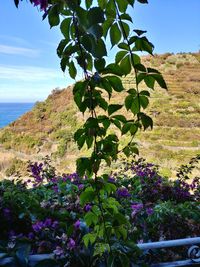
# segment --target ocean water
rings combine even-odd
[[[0,103],[0,128],[6,126],[17,119],[25,113],[30,110],[31,110],[34,105],[34,103]]]

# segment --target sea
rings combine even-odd
[[[28,111],[29,111],[33,108],[34,104],[35,103],[0,103],[0,128],[2,128],[8,125],[12,122],[16,120],[21,116]]]

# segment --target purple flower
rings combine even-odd
[[[28,238],[32,240],[32,238],[33,240],[35,236],[33,232],[31,232],[28,234]]]
[[[58,221],[54,221],[52,224],[52,228],[54,229],[58,227],[59,223]]]
[[[115,178],[110,176],[108,179],[108,182],[111,183],[115,183],[116,181],[116,179]]]
[[[117,197],[122,198],[126,198],[131,196],[127,188],[123,187],[122,188],[118,188],[116,193],[117,195]]]
[[[79,191],[80,190],[84,188],[84,186],[85,185],[81,184],[79,185],[78,186]]]
[[[131,207],[133,211],[137,211],[137,212],[141,210],[143,208],[143,204],[141,203],[134,203],[136,204],[132,204]]]
[[[43,222],[39,221],[34,224],[32,226],[33,229],[36,233],[41,231],[43,228]]]
[[[147,215],[149,216],[153,214],[154,212],[153,208],[147,208],[146,211]]]
[[[76,245],[75,240],[71,238],[69,238],[68,247],[70,250],[74,249]]]
[[[36,6],[40,5],[40,9],[46,11],[48,5],[48,1],[46,0],[33,0],[31,1],[35,4],[33,5]]]
[[[136,204],[132,204],[131,207],[133,211],[132,210],[131,217],[134,218],[137,213],[142,209],[143,209],[143,204],[141,203],[134,203]]]
[[[84,209],[87,213],[88,212],[91,210],[92,206],[90,204],[86,204],[84,207]]]
[[[81,225],[80,220],[78,220],[74,223],[74,227],[76,230],[80,229],[80,223]]]
[[[47,228],[51,226],[52,224],[52,219],[48,218],[47,218],[43,224],[43,227]]]
[[[58,193],[59,191],[59,189],[57,185],[54,185],[52,188],[55,193]]]
[[[64,255],[64,251],[61,247],[57,246],[55,250],[53,252],[55,255],[56,256],[60,257]]]

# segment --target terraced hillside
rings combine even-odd
[[[149,109],[148,111],[151,115],[154,121],[154,129],[151,131],[141,132],[136,136],[140,150],[140,155],[162,166],[162,172],[167,175],[171,175],[180,164],[188,162],[190,158],[200,152],[200,53],[180,54],[175,55],[167,53],[163,55],[156,55],[152,58],[148,57],[143,57],[143,61],[147,64],[160,70],[163,74],[168,85],[169,91],[163,91],[158,88],[153,92]],[[80,124],[83,119],[81,114],[77,113],[77,110],[73,103],[71,89],[70,87],[64,90],[54,90],[45,102],[37,103],[31,112],[27,113],[19,119],[0,131],[0,171],[6,170],[10,174],[17,171],[17,167],[24,165],[20,160],[41,160],[47,153],[61,169],[67,171],[74,167],[75,158],[80,154],[76,146],[73,142],[73,133]],[[132,76],[129,76],[124,79],[124,86],[128,88],[133,87],[134,83]],[[83,155],[87,151],[81,151]]]

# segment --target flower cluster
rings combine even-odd
[[[46,11],[48,6],[48,0],[32,0],[32,1],[35,7],[36,6],[40,6],[40,9],[44,11]]]
[[[38,221],[32,225],[32,228],[36,233],[41,231],[46,228],[56,229],[58,227],[59,223],[58,221],[54,220],[54,221],[50,218],[48,218],[44,221]]]

